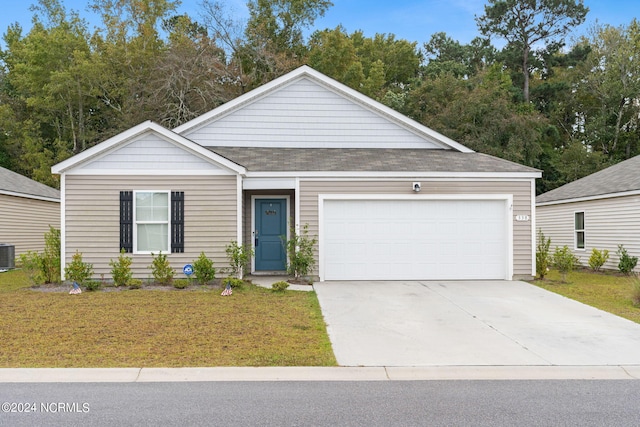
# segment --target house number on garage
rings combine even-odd
[[[528,221],[530,220],[530,216],[528,215],[516,215],[515,220],[518,221]]]

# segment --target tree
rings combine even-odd
[[[484,6],[485,14],[480,17],[476,17],[476,23],[484,36],[496,35],[506,39],[510,46],[517,49],[521,52],[521,67],[523,79],[523,93],[525,102],[529,102],[530,55],[533,47],[540,43],[546,43],[545,48],[549,49],[552,44],[562,43],[562,38],[574,27],[583,23],[589,8],[584,6],[582,0],[489,0],[489,4]]]
[[[488,40],[479,38],[474,38],[469,45],[463,45],[449,37],[443,32],[439,32],[432,35],[430,41],[424,44],[424,49],[428,56],[428,62],[424,72],[432,76],[444,73],[451,73],[457,77],[463,77],[473,75],[493,62],[496,54],[494,47],[489,44]]]

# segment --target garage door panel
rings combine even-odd
[[[505,200],[325,200],[323,225],[324,275],[325,280],[383,280],[388,279],[411,280],[472,279],[502,279],[506,277],[507,261],[507,238]]]

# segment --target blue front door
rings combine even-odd
[[[255,199],[255,215],[254,234],[255,256],[255,271],[282,271],[286,270],[286,253],[283,240],[286,236],[287,232],[287,214],[286,210],[287,206],[286,199]]]

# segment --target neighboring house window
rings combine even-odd
[[[134,252],[138,253],[165,252],[184,252],[184,192],[152,191],[121,191],[120,196],[120,248],[129,253]]]
[[[585,249],[585,229],[584,212],[575,212],[574,228],[575,232],[575,245],[576,249]]]

